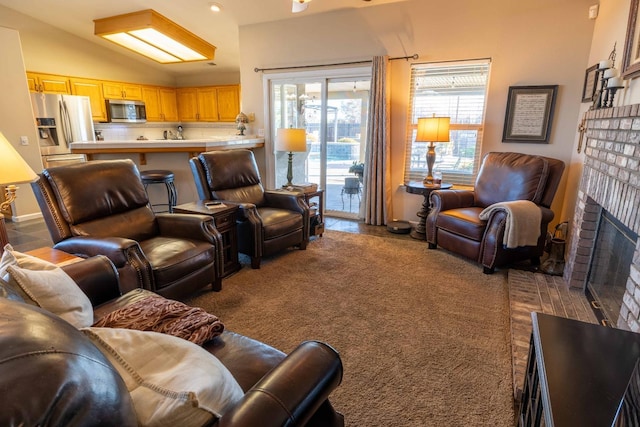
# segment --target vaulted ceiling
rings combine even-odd
[[[129,56],[134,59],[176,74],[188,74],[201,72],[206,66],[210,70],[211,65],[201,62],[186,64],[173,64],[161,65],[117,46],[94,35],[94,27],[93,20],[145,9],[153,9],[217,47],[214,61],[216,71],[225,72],[233,72],[239,70],[239,26],[290,19],[343,9],[367,7],[407,0],[312,0],[304,12],[292,13],[292,0],[111,0],[107,1],[81,0],[0,0],[1,5],[56,27],[97,44]],[[222,5],[222,11],[218,13],[210,12],[209,5],[214,2]]]

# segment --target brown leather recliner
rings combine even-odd
[[[438,246],[482,264],[487,275],[493,273],[497,267],[528,259],[535,265],[539,264],[544,247],[548,225],[554,218],[554,214],[550,207],[562,176],[565,165],[561,160],[540,156],[509,152],[490,152],[484,156],[473,191],[461,190],[435,190],[430,194],[431,209],[426,221],[426,236],[429,248],[434,249]],[[480,213],[487,207],[496,203],[517,200],[529,200],[539,206],[541,213],[540,234],[537,245],[506,248],[503,242],[507,213],[502,210],[496,211],[486,220],[480,220]]]
[[[221,252],[216,250],[213,218],[205,215],[175,214],[155,214],[150,207],[149,201],[136,166],[131,160],[108,160],[81,163],[47,169],[42,172],[32,186],[54,244],[54,248],[85,258],[100,254],[108,257],[118,269],[124,290],[143,288],[170,298],[179,299],[209,284],[216,290],[221,289],[221,280],[216,268],[216,260],[221,257]]]
[[[252,268],[259,268],[262,256],[270,255],[291,246],[298,246],[304,250],[309,240],[309,208],[302,196],[287,192],[265,191],[262,185],[259,172],[253,152],[249,150],[207,151],[189,160],[200,200],[218,200],[239,203],[240,207],[237,224],[239,252],[250,255]]]
[[[137,426],[137,422],[132,400],[124,382],[110,362],[87,338],[70,324],[41,308],[28,305],[0,281],[0,311],[4,314],[0,319],[0,393],[3,399],[0,414],[0,425],[99,426]],[[334,409],[328,397],[342,382],[343,367],[339,354],[327,344],[316,341],[304,341],[288,355],[255,339],[226,330],[222,334],[205,343],[202,347],[217,358],[231,373],[245,393],[244,397],[218,419],[213,420],[206,426],[252,427],[257,426],[274,427],[279,426],[344,427],[344,417]],[[138,290],[121,295],[117,274],[111,262],[105,256],[97,256],[61,267],[86,294],[94,306],[95,320],[152,294],[148,291]]]

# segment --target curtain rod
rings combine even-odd
[[[279,70],[301,69],[305,68],[309,68],[326,67],[344,65],[350,65],[371,63],[373,60],[365,60],[361,61],[357,61],[337,63],[327,64],[308,65],[296,66],[281,67],[267,68],[254,68],[254,72],[272,71]],[[389,60],[398,60],[402,59],[406,60],[413,59],[415,60],[419,58],[418,54],[414,54],[410,56],[397,57],[389,58]]]

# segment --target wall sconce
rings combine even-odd
[[[94,20],[94,33],[99,36],[160,63],[174,63],[208,60],[214,59],[215,47],[177,24],[151,9],[140,11],[111,17]]]
[[[423,118],[418,118],[418,127],[415,142],[428,142],[430,143],[426,157],[428,169],[428,175],[424,178],[423,183],[425,185],[434,185],[432,174],[436,156],[434,142],[449,142],[450,140],[449,134],[450,122],[450,117],[433,117]]]
[[[293,173],[292,170],[293,152],[306,152],[307,147],[306,142],[306,133],[305,129],[285,128],[279,128],[277,132],[275,148],[278,151],[288,151],[288,159],[287,182],[283,187],[288,187],[292,186]]]
[[[8,243],[8,237],[5,225],[4,217],[1,211],[6,210],[9,206],[16,198],[16,191],[18,188],[14,184],[34,181],[37,177],[35,173],[23,159],[4,135],[0,132],[0,159],[2,159],[2,166],[0,169],[0,185],[5,186],[5,200],[0,203],[0,255],[3,251],[3,247]]]

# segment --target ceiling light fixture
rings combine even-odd
[[[307,9],[308,5],[308,3],[312,0],[292,0],[292,12],[294,13],[298,13],[303,11]]]
[[[219,13],[222,9],[222,5],[221,5],[218,3],[210,3],[210,10],[217,13],[218,11]]]
[[[151,9],[110,17],[94,20],[94,33],[99,36],[156,61],[162,63],[173,63],[209,60],[213,59],[216,47]]]

